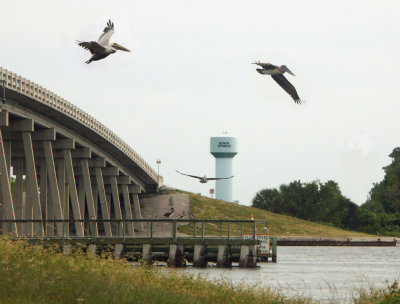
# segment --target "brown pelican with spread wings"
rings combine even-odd
[[[114,33],[114,24],[109,20],[106,27],[96,43],[95,41],[85,42],[77,41],[78,45],[90,51],[93,56],[86,62],[88,64],[94,61],[100,60],[105,58],[111,54],[115,53],[118,49],[127,52],[131,52],[130,50],[116,43],[110,42],[110,38]]]
[[[228,179],[233,178],[233,176],[224,178],[207,178],[205,174],[204,177],[196,176],[183,173],[180,172],[176,170],[176,172],[180,173],[180,174],[195,178],[199,179],[200,183],[206,183],[210,180],[215,180]]]
[[[301,101],[294,86],[285,78],[283,74],[287,72],[292,75],[295,76],[285,65],[280,66],[276,66],[269,63],[262,63],[258,61],[253,63],[262,67],[261,69],[256,69],[260,74],[267,75],[271,75],[272,78],[290,95],[297,104],[301,104]]]

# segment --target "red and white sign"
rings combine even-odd
[[[256,234],[255,237],[256,240],[261,240],[261,244],[257,246],[260,248],[260,253],[263,254],[269,254],[271,253],[270,236],[269,234]],[[243,234],[243,239],[251,239],[253,238],[253,234]]]

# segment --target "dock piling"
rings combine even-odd
[[[276,263],[277,261],[277,237],[272,237],[272,262]]]
[[[169,249],[169,253],[168,266],[171,267],[181,267],[185,265],[184,258],[183,260],[184,247],[183,245],[171,244],[170,243]]]
[[[115,244],[114,251],[114,255],[113,253],[114,259],[120,259],[122,256],[124,249],[124,245],[122,244]]]
[[[218,248],[217,263],[217,267],[220,268],[230,267],[232,266],[231,255],[231,247],[228,245],[219,245]]]
[[[247,268],[256,267],[257,265],[257,253],[256,255],[257,246],[255,245],[243,245],[240,248],[239,268]]]
[[[193,262],[193,267],[203,268],[207,266],[207,259],[205,251],[205,245],[200,244],[196,244],[194,247]]]
[[[143,244],[142,251],[142,258],[143,262],[148,263],[146,264],[151,264],[152,260],[151,253],[152,249],[152,245],[150,244]]]

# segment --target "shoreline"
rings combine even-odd
[[[364,246],[387,247],[394,247],[398,244],[400,244],[400,239],[395,237],[332,237],[310,236],[277,236],[277,245],[280,246]]]

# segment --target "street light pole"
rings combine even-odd
[[[158,172],[158,183],[159,181],[159,166],[161,163],[161,159],[157,159],[156,164],[157,162]]]

